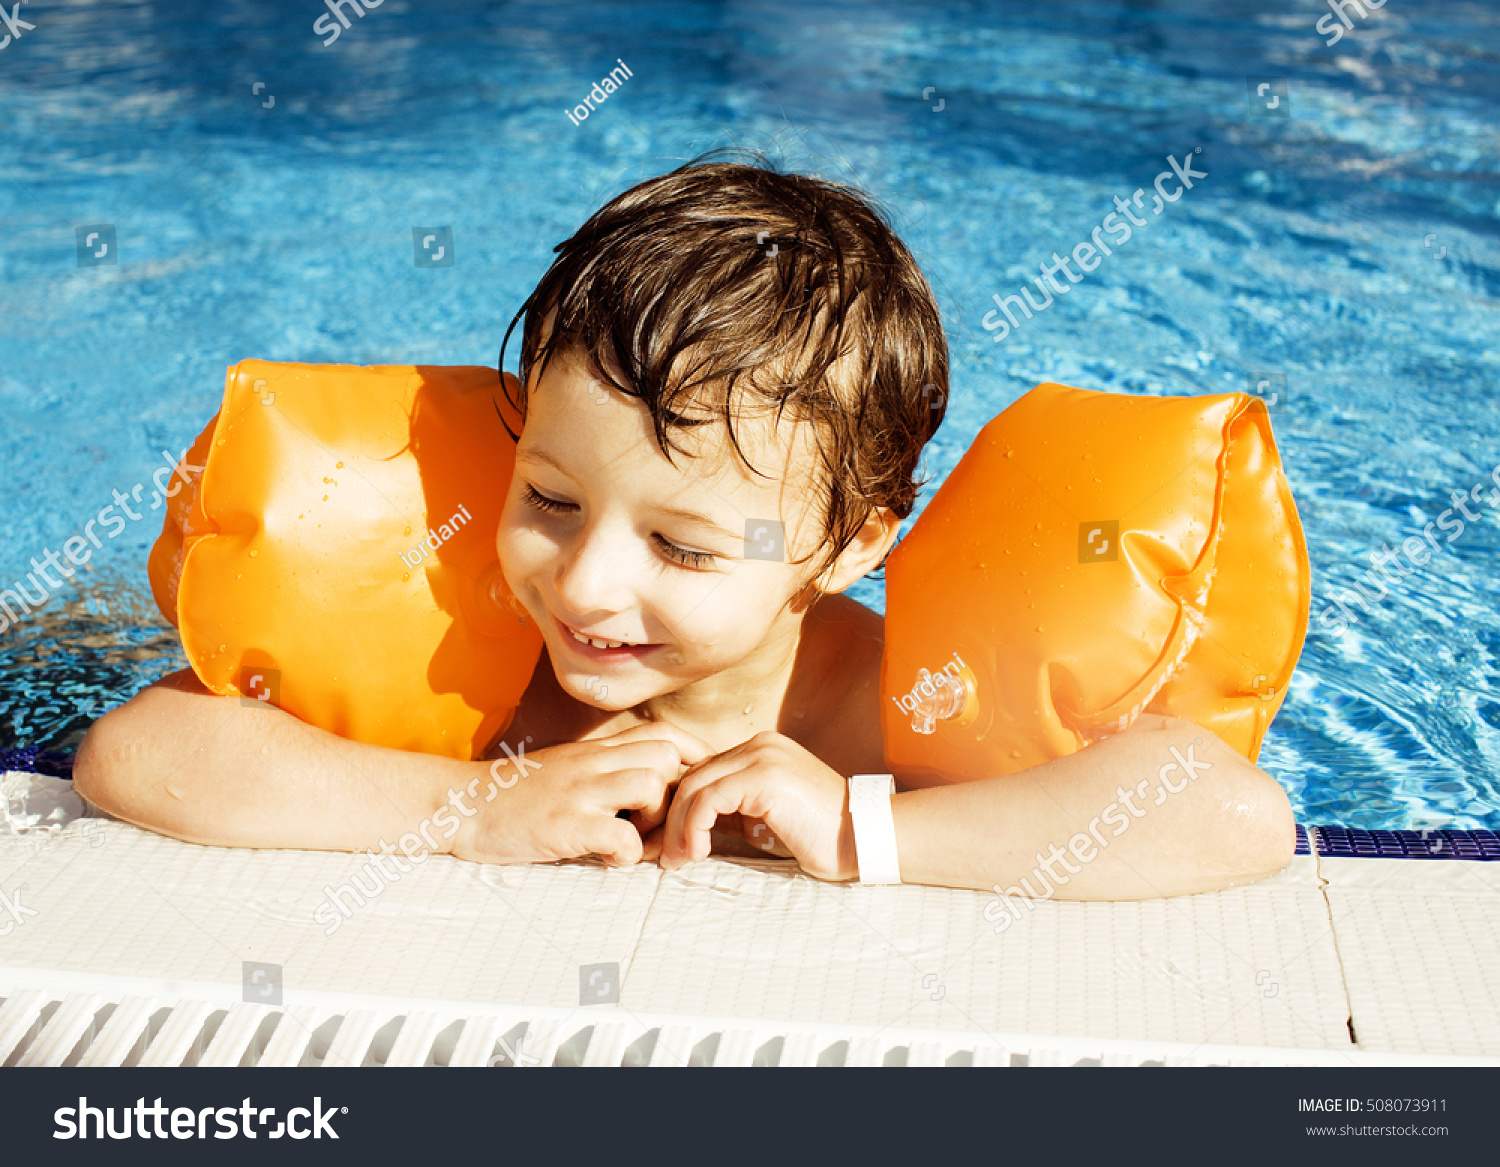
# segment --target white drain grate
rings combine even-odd
[[[0,968],[0,1065],[21,1066],[809,1066],[1500,1065],[1500,1059],[1348,1051],[1110,1040],[643,1015],[595,1006],[573,1010],[295,992],[281,1008],[239,1000],[240,986],[143,980]]]

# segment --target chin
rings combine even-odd
[[[625,697],[618,686],[609,685],[607,694],[601,694],[601,685],[597,684],[591,689],[586,687],[583,680],[560,679],[564,690],[568,695],[580,703],[601,711],[610,712],[619,712],[640,703],[645,697]]]

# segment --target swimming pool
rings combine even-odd
[[[492,364],[510,317],[546,269],[551,247],[616,192],[721,143],[766,149],[785,166],[858,183],[885,205],[935,285],[952,347],[954,401],[927,458],[937,484],[983,423],[1040,380],[1155,395],[1257,388],[1278,394],[1274,424],[1314,561],[1314,620],[1290,696],[1259,759],[1289,789],[1299,820],[1367,828],[1500,827],[1500,510],[1473,494],[1461,534],[1452,494],[1488,482],[1500,456],[1496,329],[1500,19],[1475,5],[1391,2],[1327,47],[1317,6],[1030,4],[736,3],[619,5],[451,2],[428,9],[392,0],[351,19],[330,46],[311,28],[325,7],[297,2],[215,5],[191,16],[149,3],[24,8],[32,28],[0,51],[9,158],[0,193],[0,587],[124,495],[131,513],[80,577],[0,637],[0,744],[71,748],[92,718],[185,660],[150,599],[143,561],[161,520],[149,507],[156,468],[188,444],[217,405],[225,366],[244,357],[354,363]],[[1063,298],[997,344],[981,318],[1054,252],[1070,250],[1111,207],[1198,146],[1196,185]],[[1379,596],[1369,554],[1416,536],[1449,511],[1426,562],[1398,560]],[[412,230],[451,228],[453,266],[416,267]],[[566,114],[620,60],[632,75],[584,121]],[[1317,614],[1362,581],[1370,598],[1339,635]],[[883,608],[880,581],[865,580],[855,596]]]

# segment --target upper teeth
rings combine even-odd
[[[598,648],[613,648],[625,646],[625,642],[615,642],[594,638],[585,637],[569,627],[570,633],[578,640]]]

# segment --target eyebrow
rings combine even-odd
[[[695,523],[722,535],[727,539],[734,540],[742,539],[742,535],[737,535],[723,527],[708,515],[688,509],[669,507],[656,507],[658,513]],[[554,457],[545,451],[533,448],[518,455],[518,462],[529,459],[547,463],[562,473],[572,477],[568,470]]]

